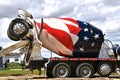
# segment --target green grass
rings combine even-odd
[[[13,63],[8,63],[8,67],[6,68],[13,69],[22,69],[22,64],[18,63],[11,62]]]
[[[15,75],[22,75],[31,74],[31,71],[27,70],[15,69],[3,69],[5,70],[0,70],[0,76],[4,76]],[[39,71],[38,70],[34,70],[33,73],[33,74],[38,75],[39,75]],[[44,70],[42,70],[41,74],[44,74]]]
[[[22,75],[31,74],[32,72],[28,70],[30,69],[22,69],[22,65],[24,64],[14,63],[15,62],[11,63],[8,63],[8,64],[7,68],[0,69],[0,76],[4,76],[13,75]],[[33,70],[33,74],[38,75],[39,75],[39,71],[37,70]],[[41,73],[42,74],[44,74],[44,70],[42,68]]]

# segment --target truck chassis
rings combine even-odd
[[[69,77],[74,76],[87,78],[89,77],[93,77],[93,76],[96,72],[102,77],[109,77],[109,75],[113,72],[115,72],[118,67],[120,67],[118,64],[120,62],[115,58],[51,58],[45,66],[46,68],[46,73],[48,77]]]

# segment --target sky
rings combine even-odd
[[[33,15],[34,18],[49,17],[70,17],[79,20],[84,21],[90,23],[95,26],[102,30],[105,35],[105,38],[110,40],[115,44],[120,44],[120,8],[120,0],[23,0],[0,0],[0,28],[1,26],[0,32],[1,36],[0,37],[0,46],[6,47],[16,42],[10,40],[7,36],[7,29],[11,20],[17,17],[17,9],[20,8],[25,10],[29,12]]]

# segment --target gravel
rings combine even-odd
[[[44,75],[39,75],[41,76],[37,75],[27,74],[29,75],[19,75],[5,76],[0,76],[0,80],[120,80],[120,76],[118,75],[112,75],[108,78],[109,77],[102,77],[96,76],[93,78],[75,78],[77,77],[73,78],[46,78],[46,76]]]

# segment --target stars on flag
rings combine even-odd
[[[95,39],[99,38],[99,34],[95,34],[94,37]]]
[[[80,47],[79,50],[83,52],[84,52],[84,47]]]
[[[85,41],[88,41],[89,38],[86,36],[84,38]]]
[[[93,33],[93,30],[90,30],[91,34]]]
[[[96,33],[95,34],[91,28],[90,30],[86,27],[84,28],[83,29],[83,33],[81,33],[85,35],[83,35],[83,39],[81,40],[87,41],[91,48],[94,48],[96,43],[93,41],[95,40],[99,38],[100,38],[100,34]],[[82,52],[84,52],[86,48],[85,46],[81,46],[83,47],[79,47],[79,50]],[[92,38],[93,38],[92,41],[93,39],[92,43],[90,40],[90,44],[88,41]],[[86,24],[87,24],[87,23],[86,22]]]
[[[88,28],[86,28],[85,27],[84,32],[88,32]]]
[[[87,25],[89,24],[85,22],[83,24]]]
[[[79,53],[84,53],[82,54],[86,53],[85,54],[95,51],[93,50],[98,50],[99,49],[100,51],[100,47],[104,39],[102,36],[102,31],[96,28],[92,25],[86,22],[79,21],[79,27],[83,29],[78,33],[79,39],[77,43],[79,43],[75,45],[75,49],[76,47],[78,51],[77,50],[77,54],[79,50]]]
[[[95,45],[94,41],[92,44],[91,42],[91,47],[94,47]]]

